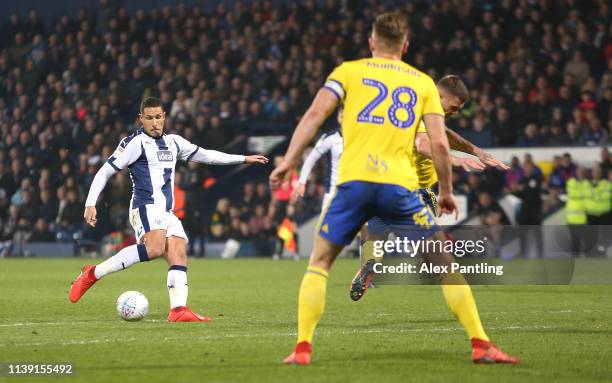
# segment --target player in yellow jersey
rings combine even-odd
[[[417,226],[421,231],[414,230],[406,235],[444,241],[443,235],[439,232],[433,215],[417,195],[418,181],[415,166],[411,158],[417,126],[423,119],[430,141],[433,161],[438,179],[440,213],[457,213],[457,206],[452,194],[451,171],[448,142],[444,130],[444,116],[438,92],[432,78],[400,60],[408,47],[407,34],[408,26],[404,16],[397,13],[385,13],[376,18],[369,41],[372,58],[343,63],[333,71],[296,128],[283,161],[270,175],[270,183],[273,188],[277,187],[297,164],[305,148],[312,140],[320,127],[340,103],[344,104],[343,128],[344,150],[340,163],[338,184],[335,195],[322,218],[309,263],[300,288],[298,315],[298,339],[294,352],[283,361],[289,364],[310,364],[314,331],[324,309],[328,273],[337,255],[369,218],[379,215],[386,224]],[[503,353],[492,344],[482,329],[472,296],[462,289],[454,291],[456,304],[470,303],[468,319],[474,323],[461,323],[475,334],[472,338],[473,349],[481,350],[476,362],[517,362],[517,360]],[[435,265],[448,265],[454,260],[449,253],[422,254],[425,260]]]
[[[426,205],[435,213],[437,209],[437,200],[432,188],[438,180],[432,159],[429,139],[424,125],[422,121],[418,128],[412,157],[416,167],[419,187],[418,191]],[[495,167],[500,170],[506,170],[510,168],[490,154],[446,127],[446,132],[450,148],[462,152],[475,156],[479,160],[463,157],[451,156],[453,166],[462,166],[466,171],[477,170],[484,170],[485,166]],[[469,99],[469,93],[463,81],[457,75],[447,75],[440,79],[437,84],[442,106],[446,117],[456,114]],[[358,301],[366,292],[373,274],[372,268],[375,260],[363,259],[361,267],[351,283],[350,295],[353,300]],[[378,217],[372,217],[367,224],[367,230],[362,231],[362,237],[370,241],[387,239],[392,229]]]

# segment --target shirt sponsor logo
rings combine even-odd
[[[158,160],[162,162],[172,162],[173,160],[173,155],[171,151],[167,150],[157,151]]]
[[[380,173],[386,173],[388,169],[387,161],[386,161],[381,158],[380,158],[378,154],[372,155],[373,154],[368,154],[368,158],[366,166],[367,170],[370,171]]]

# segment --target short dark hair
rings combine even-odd
[[[141,115],[143,113],[145,108],[150,108],[163,107],[163,105],[160,99],[155,97],[145,97],[142,101],[140,105],[140,111]]]
[[[373,24],[373,30],[378,40],[385,46],[391,48],[401,48],[401,46],[407,37],[408,31],[408,22],[406,16],[399,12],[387,12],[377,16]]]
[[[468,89],[464,83],[459,76],[453,75],[448,75],[443,77],[438,81],[437,86],[444,89],[448,92],[453,96],[457,97],[462,103],[466,103],[470,98]]]

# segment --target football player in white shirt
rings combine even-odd
[[[97,173],[91,185],[85,205],[84,218],[89,225],[96,226],[96,202],[110,177],[128,166],[133,185],[133,194],[130,203],[130,222],[135,232],[138,243],[127,247],[98,265],[86,265],[71,287],[69,294],[71,302],[76,303],[88,289],[101,278],[111,273],[125,269],[136,263],[152,260],[163,256],[169,264],[167,283],[171,309],[167,320],[173,322],[189,322],[210,321],[210,318],[196,314],[187,307],[187,237],[180,221],[173,213],[174,201],[174,174],[177,160],[192,161],[209,164],[226,165],[245,163],[266,164],[269,159],[260,155],[245,156],[241,155],[233,155],[211,150],[205,150],[177,135],[164,133],[165,112],[159,99],[147,96],[142,102],[139,116],[142,126],[137,132],[121,140],[117,149]]]
[[[300,175],[297,186],[292,193],[291,200],[293,204],[298,198],[303,197],[308,180],[315,163],[326,153],[328,162],[327,171],[326,192],[323,198],[322,211],[325,211],[326,207],[331,200],[337,182],[339,161],[343,151],[343,139],[340,127],[323,135],[318,141],[305,160],[300,171]],[[337,121],[341,126],[342,120],[342,107],[337,112]]]

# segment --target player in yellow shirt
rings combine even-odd
[[[432,188],[438,181],[431,155],[431,150],[426,128],[422,122],[418,127],[415,142],[415,149],[412,154],[412,158],[417,170],[419,188],[418,191],[426,205],[435,213],[437,212],[437,200]],[[490,154],[446,127],[446,132],[450,148],[462,152],[475,156],[479,160],[463,157],[451,156],[453,166],[462,166],[466,171],[479,170],[484,170],[485,166],[495,167],[500,170],[506,170],[510,168]],[[440,79],[437,84],[442,106],[446,117],[456,114],[469,99],[469,93],[463,81],[457,75],[447,75]],[[375,261],[363,260],[361,268],[351,283],[350,295],[353,300],[357,301],[365,294],[373,274],[372,267]],[[367,224],[367,229],[360,234],[369,241],[387,239],[392,229],[378,217],[372,217]]]
[[[314,331],[324,309],[328,273],[337,255],[369,218],[379,215],[387,225],[407,225],[419,228],[406,234],[408,238],[427,238],[443,241],[444,237],[438,230],[433,214],[424,204],[417,194],[418,182],[415,166],[411,158],[418,123],[423,120],[430,140],[433,161],[439,180],[439,209],[441,213],[457,213],[456,203],[452,195],[451,166],[448,141],[444,131],[444,114],[438,93],[432,78],[400,60],[408,47],[407,34],[408,26],[404,16],[397,13],[385,13],[376,18],[369,41],[372,58],[346,62],[333,71],[296,128],[283,161],[270,175],[270,183],[273,188],[277,187],[298,163],[305,148],[312,140],[320,127],[341,102],[345,105],[342,126],[344,150],[339,167],[339,177],[336,193],[322,217],[307,269],[300,288],[298,314],[298,339],[294,352],[283,361],[289,364],[310,364]],[[461,323],[467,328],[477,328],[478,335],[472,340],[474,362],[517,362],[517,360],[501,352],[488,339],[482,330],[472,297],[469,319],[478,323]],[[447,266],[453,261],[452,254],[442,253],[432,258],[429,253],[421,255],[427,262]],[[456,301],[459,305],[465,303],[465,290],[456,290]],[[476,359],[474,349],[479,351]]]

